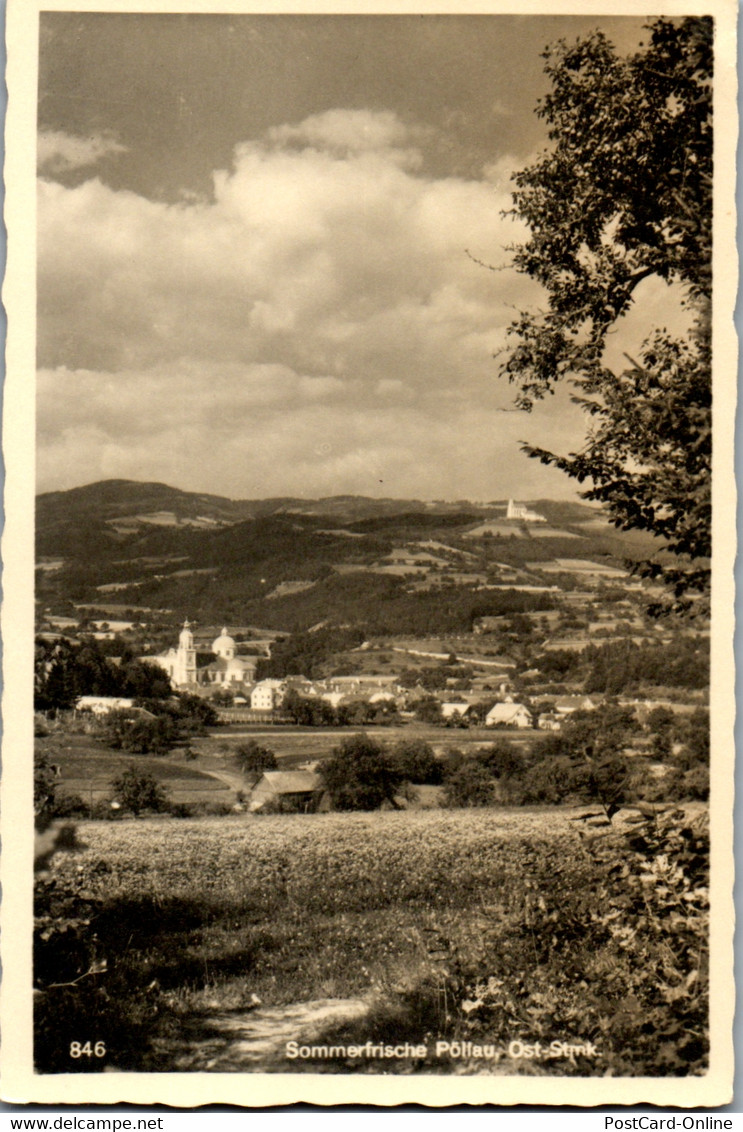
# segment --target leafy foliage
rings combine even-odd
[[[167,793],[154,776],[133,764],[112,782],[114,799],[126,810],[137,816],[144,811],[161,812],[167,808]]]
[[[522,311],[510,327],[512,344],[501,371],[519,387],[517,403],[527,410],[565,378],[577,389],[575,399],[594,421],[583,451],[563,457],[526,444],[528,454],[561,469],[581,483],[592,482],[582,497],[605,503],[616,526],[652,532],[679,558],[671,564],[656,557],[639,567],[643,574],[662,579],[674,594],[675,608],[688,608],[694,595],[708,591],[710,550],[711,366],[709,303],[711,292],[712,92],[713,22],[708,16],[657,20],[651,25],[648,45],[630,57],[621,58],[600,31],[570,45],[561,40],[544,52],[551,89],[536,111],[547,122],[553,147],[515,177],[514,213],[528,224],[531,237],[514,251],[514,266],[540,282],[548,294],[546,312]],[[660,329],[650,333],[636,359],[627,356],[628,368],[617,374],[605,362],[606,337],[630,308],[638,284],[651,276],[679,286],[694,320],[692,333],[677,339]]]
[[[395,805],[395,794],[402,780],[400,774],[393,761],[383,747],[363,733],[345,738],[329,760],[322,763],[318,771],[337,810],[376,810],[385,802]]]
[[[444,785],[444,804],[451,807],[479,807],[492,805],[494,801],[493,777],[485,766],[475,760],[464,760],[460,766],[447,775]]]
[[[566,884],[557,861],[554,884],[533,883],[527,878],[518,927],[509,941],[493,922],[483,933],[478,964],[454,963],[450,986],[460,1003],[456,1027],[459,1036],[476,1040],[520,1037],[529,1042],[579,1030],[582,1040],[594,1042],[603,1064],[611,1063],[615,1075],[684,1076],[705,1072],[708,1052],[708,832],[704,818],[691,823],[682,810],[642,818],[619,834],[600,838],[590,846],[594,868],[577,888]],[[578,1056],[560,1064],[560,1072],[579,1074],[596,1072],[595,1064]],[[534,964],[526,972],[522,961],[525,948],[533,954]]]
[[[130,659],[120,666],[113,664],[96,640],[89,638],[80,643],[73,643],[63,638],[50,642],[39,638],[35,645],[34,694],[36,710],[45,711],[70,709],[80,695],[91,695],[162,699],[171,695],[170,681],[162,668]]]
[[[437,785],[441,780],[441,765],[437,759],[431,746],[423,740],[417,739],[399,741],[391,750],[391,758],[401,778],[412,783]]]
[[[269,748],[259,744],[256,740],[252,739],[247,742],[237,745],[234,751],[234,759],[243,774],[257,778],[266,770],[275,770],[278,766],[278,761],[273,751]]]

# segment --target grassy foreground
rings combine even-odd
[[[37,1069],[42,1072],[172,1069],[167,1053],[182,1026],[218,1011],[246,1011],[255,1000],[272,1005],[361,996],[370,1002],[370,1016],[328,1036],[335,1040],[428,1042],[429,1052],[416,1063],[387,1063],[384,1071],[452,1072],[452,1062],[434,1055],[437,1039],[473,1043],[456,1065],[459,1072],[495,1071],[592,1075],[680,1075],[703,1072],[706,1064],[706,815],[682,813],[606,831],[571,820],[577,811],[549,810],[484,810],[147,820],[81,824],[76,832],[83,850],[56,854],[38,880],[35,964]],[[333,1062],[302,1064],[282,1060],[259,1068],[380,1072],[378,1066]],[[587,1052],[556,1058],[523,1056],[523,1047],[553,1042],[585,1045]],[[106,1054],[70,1057],[71,1043],[101,1042]],[[497,1050],[484,1066],[474,1047],[487,1042]]]

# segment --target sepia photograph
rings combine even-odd
[[[10,3],[8,16],[6,477],[3,796],[6,901],[3,1010],[28,1028],[3,1054],[6,1100],[171,1103],[605,1103],[726,1104],[732,1093],[732,890],[735,298],[735,4],[665,6],[654,16],[631,4],[474,9],[357,7],[263,11],[242,5]]]

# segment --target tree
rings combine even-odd
[[[616,527],[650,532],[678,557],[671,564],[656,557],[634,566],[638,573],[663,580],[671,593],[664,607],[688,610],[701,595],[708,595],[711,545],[711,366],[712,74],[713,20],[707,16],[656,20],[649,26],[649,42],[628,58],[619,57],[608,39],[598,31],[570,46],[563,39],[543,52],[552,88],[536,110],[546,120],[552,147],[515,176],[514,213],[530,227],[529,240],[514,249],[514,267],[541,283],[546,293],[546,311],[521,311],[509,329],[509,347],[500,371],[518,386],[517,405],[528,410],[564,379],[576,389],[574,399],[594,421],[583,450],[564,456],[525,444],[526,453],[590,486],[581,496],[604,503]],[[629,309],[639,283],[652,276],[677,286],[692,325],[685,338],[655,328],[620,373],[605,364],[606,339]]]
[[[272,749],[259,745],[256,740],[251,739],[246,743],[237,745],[234,752],[234,758],[242,773],[258,779],[264,771],[277,769],[278,762]]]
[[[437,724],[443,721],[443,717],[441,703],[433,697],[428,697],[418,702],[415,709],[416,718],[422,722],[430,724]]]
[[[392,760],[384,748],[362,732],[344,739],[338,748],[334,750],[332,757],[320,766],[319,773],[329,793],[334,806],[337,810],[376,810],[386,801],[396,806],[395,795],[402,779]]]
[[[402,779],[413,783],[424,784],[438,784],[441,780],[441,765],[437,759],[433,750],[427,742],[419,739],[412,739],[399,741],[392,749],[391,758],[397,769]]]
[[[102,718],[100,726],[100,735],[104,742],[113,749],[126,751],[137,754],[164,754],[176,743],[177,731],[171,719],[166,716],[142,717],[138,711],[124,708],[110,711]]]
[[[573,771],[570,783],[571,790],[580,793],[588,799],[598,801],[604,808],[609,820],[630,797],[630,768],[623,749],[630,736],[635,720],[632,710],[613,704],[605,704],[594,711],[576,711],[565,723],[561,732],[549,738],[557,745],[560,754],[571,760]]]
[[[167,808],[168,801],[166,792],[159,784],[152,774],[139,770],[133,763],[116,779],[112,783],[114,800],[118,801],[123,809],[130,811],[136,816],[143,811],[148,810],[160,812]]]
[[[48,826],[54,813],[56,797],[57,777],[54,767],[50,762],[48,756],[44,751],[34,755],[34,805],[35,825],[38,830],[42,831]]]
[[[664,706],[658,706],[649,713],[646,723],[646,727],[651,736],[651,750],[653,757],[662,761],[671,754],[673,735],[676,725],[676,715],[672,710]]]

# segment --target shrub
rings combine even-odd
[[[448,776],[444,785],[443,804],[449,807],[478,807],[491,805],[494,800],[494,780],[486,767],[474,760],[466,760],[461,766]]]
[[[511,744],[504,740],[497,740],[486,748],[481,748],[476,755],[477,761],[488,770],[492,777],[506,780],[520,777],[525,771],[526,764],[522,755]]]
[[[161,754],[167,752],[173,745],[177,736],[176,729],[171,719],[166,716],[158,716],[154,718],[143,717],[138,713],[123,708],[109,713],[100,724],[100,735],[110,747],[137,754]]]
[[[519,801],[524,804],[559,804],[572,792],[574,782],[573,765],[570,759],[564,756],[555,756],[543,759],[532,766],[524,775],[520,784]]]

